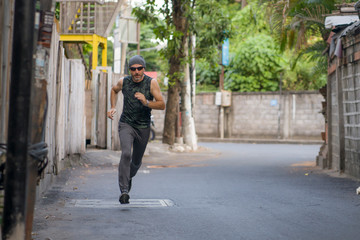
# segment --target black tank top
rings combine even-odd
[[[126,123],[135,128],[147,128],[150,126],[151,112],[151,108],[147,107],[142,104],[140,100],[136,99],[134,95],[136,92],[140,92],[144,95],[147,100],[152,101],[153,97],[150,91],[150,87],[152,78],[144,74],[144,78],[142,81],[137,83],[133,81],[131,76],[128,76],[123,79],[122,91],[124,98],[124,102],[123,111],[121,116],[120,121]]]

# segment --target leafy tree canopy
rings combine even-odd
[[[231,23],[227,8],[228,0],[199,0],[195,1],[191,0],[184,0],[183,3],[185,14],[187,18],[189,33],[196,35],[196,52],[189,55],[192,57],[194,53],[197,59],[205,59],[213,65],[218,63],[219,59],[219,54],[218,47],[224,39],[230,36],[231,32]],[[165,59],[169,60],[170,56],[177,55],[182,43],[180,40],[184,33],[176,30],[173,21],[171,3],[167,0],[165,0],[163,5],[157,8],[154,1],[150,0],[147,0],[143,6],[134,8],[133,12],[140,22],[144,23],[148,23],[152,25],[152,29],[155,36],[159,40],[167,43],[167,47],[161,50],[161,54]],[[189,59],[183,59],[183,61],[189,61]],[[184,7],[188,5],[191,7]]]
[[[198,87],[207,85],[214,89],[219,85],[220,61],[220,44],[226,38],[230,38],[230,66],[225,67],[225,85],[227,89],[234,91],[275,91],[279,89],[279,81],[282,77],[284,90],[298,90],[317,89],[326,84],[327,57],[322,53],[326,47],[326,42],[329,32],[323,27],[325,13],[329,13],[335,8],[335,4],[344,1],[332,0],[249,0],[247,5],[243,10],[238,2],[222,0],[198,0],[194,1],[184,0],[190,7],[186,9],[186,16],[189,26],[189,33],[196,34],[196,67]],[[167,43],[167,48],[161,51],[161,55],[165,60],[160,70],[165,69],[170,56],[176,56],[181,43],[180,39],[183,34],[175,29],[173,23],[171,1],[165,0],[163,5],[158,8],[155,7],[154,1],[149,0],[142,7],[136,8],[134,12],[140,21],[148,23],[148,35]],[[153,56],[154,69],[158,69],[158,57]]]

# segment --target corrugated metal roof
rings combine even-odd
[[[355,22],[359,21],[359,19],[358,15],[346,15],[344,16],[329,16],[325,18],[325,28],[330,29],[331,29],[338,26],[345,25],[349,25]]]

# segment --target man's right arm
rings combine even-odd
[[[117,94],[120,90],[121,92],[123,82],[123,78],[121,78],[116,85],[115,85],[111,88],[110,97],[110,101],[111,109],[107,112],[107,116],[111,119],[113,120],[113,117],[116,112],[115,106],[116,108]]]

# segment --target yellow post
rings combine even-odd
[[[92,68],[93,70],[96,69],[98,62],[98,48],[99,42],[98,38],[96,34],[93,34],[92,44],[93,48],[92,59]]]
[[[105,67],[107,66],[107,43],[106,38],[104,44],[103,42],[102,55],[102,66]]]

